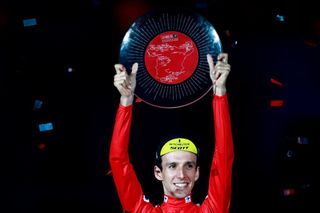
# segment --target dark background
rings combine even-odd
[[[108,153],[115,114],[119,101],[119,94],[113,85],[114,65],[118,60],[120,44],[125,33],[135,19],[152,9],[166,7],[185,7],[203,15],[214,25],[221,38],[224,50],[229,53],[229,59],[232,69],[228,81],[228,94],[234,135],[235,155],[231,212],[319,212],[316,198],[319,180],[316,176],[319,144],[320,116],[319,85],[320,59],[319,48],[320,34],[319,13],[314,2],[310,0],[279,0],[263,1],[243,0],[145,1],[71,0],[67,1],[9,0],[0,2],[0,62],[1,178],[1,193],[4,197],[1,201],[0,212],[39,212],[43,213],[63,211],[76,212],[122,212],[110,171]],[[214,134],[212,130],[211,94],[207,94],[204,98],[187,107],[169,110],[152,107],[142,102],[135,105],[130,148],[131,158],[146,194],[155,204],[162,201],[162,187],[153,176],[153,153],[160,139],[169,133],[185,132],[199,144],[201,150],[201,176],[195,187],[194,202],[201,202],[206,195],[208,170],[213,146]],[[37,125],[52,121],[53,131],[40,132]],[[23,26],[23,19],[36,18],[36,26]],[[283,100],[283,106],[271,107],[271,100]],[[297,144],[298,137],[308,138],[308,144]],[[33,108],[36,100],[42,101],[42,107],[38,109]],[[283,86],[272,83],[271,78],[280,81]],[[276,15],[284,15],[284,21],[279,21]],[[287,188],[295,192],[286,196]]]

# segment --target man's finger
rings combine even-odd
[[[123,71],[126,71],[125,67],[121,64],[115,64],[114,66],[117,74],[119,74]]]
[[[219,71],[215,72],[214,76],[215,80],[216,80],[220,77],[221,73],[222,72]]]
[[[224,63],[228,63],[228,54],[226,53],[220,53],[218,56],[218,61],[222,61]]]
[[[132,70],[131,74],[135,74],[134,75],[137,73],[138,67],[138,63],[137,62],[132,65]]]
[[[213,71],[214,69],[214,64],[212,56],[209,54],[207,54],[207,59],[209,66],[210,71]]]

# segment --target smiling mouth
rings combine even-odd
[[[177,188],[182,189],[187,187],[188,183],[174,183],[174,184]]]

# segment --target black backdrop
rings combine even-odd
[[[277,210],[284,211],[311,212],[311,208],[318,208],[313,202],[317,183],[315,172],[317,157],[319,122],[319,34],[312,30],[312,20],[319,20],[312,5],[301,1],[267,1],[258,3],[254,1],[117,1],[34,1],[10,1],[1,3],[1,47],[0,51],[1,113],[1,160],[3,180],[1,184],[5,197],[1,206],[4,212],[54,212],[63,210],[75,212],[122,212],[113,183],[108,162],[108,152],[115,114],[118,105],[119,95],[113,86],[114,64],[118,62],[119,46],[126,30],[138,16],[155,7],[182,5],[201,13],[211,21],[221,36],[224,48],[229,54],[232,71],[228,80],[228,94],[234,135],[235,157],[233,180],[233,195],[231,212],[268,212]],[[146,194],[156,203],[162,202],[162,186],[153,177],[152,159],[154,150],[161,137],[173,131],[185,131],[201,145],[201,175],[194,192],[195,202],[201,202],[206,195],[208,169],[213,147],[211,94],[185,108],[171,110],[154,108],[143,103],[137,103],[134,109],[134,118],[130,148],[132,159]],[[54,128],[51,132],[39,132],[38,124],[52,121]],[[303,146],[297,145],[296,139],[299,135],[309,137],[310,144]],[[36,17],[37,25],[24,28],[22,20]],[[272,99],[284,99],[283,107],[269,107]],[[297,193],[293,196],[283,196],[283,189],[294,188]],[[276,13],[285,14],[286,22],[278,22],[275,17]],[[39,110],[33,110],[35,100],[40,100],[44,103]],[[284,86],[279,86],[271,82],[271,78],[280,81]],[[288,157],[288,151],[294,153],[293,157]],[[71,67],[73,72],[66,71]]]

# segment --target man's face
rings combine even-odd
[[[155,165],[154,171],[155,177],[162,182],[165,194],[177,198],[183,198],[190,194],[195,183],[195,182],[199,177],[199,168],[196,163],[197,159],[196,155],[190,152],[184,151],[176,151],[168,153],[162,156],[162,170]]]

